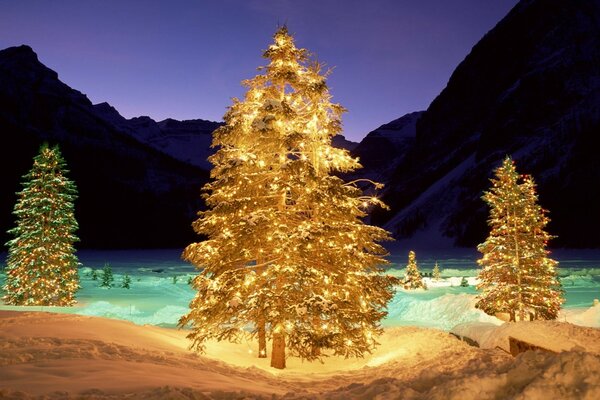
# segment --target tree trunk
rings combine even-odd
[[[258,347],[259,345],[258,353],[258,357],[261,358],[267,358],[266,330],[264,318],[260,318],[258,322]]]
[[[273,333],[272,344],[271,367],[279,369],[285,369],[286,365],[285,352],[285,334],[281,332],[276,332],[278,333]]]
[[[321,355],[321,349],[317,345],[313,345],[311,349],[311,355],[317,357]]]

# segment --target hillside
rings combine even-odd
[[[532,174],[539,186],[539,202],[550,211],[549,231],[558,237],[552,242],[553,246],[580,247],[600,247],[600,236],[595,232],[600,221],[600,210],[596,204],[600,194],[600,159],[595,155],[596,137],[600,129],[600,1],[523,0],[477,44],[453,73],[446,87],[417,121],[414,144],[392,161],[395,169],[382,178],[388,185],[383,199],[392,207],[392,212],[377,212],[372,221],[387,227],[397,238],[409,238],[419,232],[445,235],[459,246],[472,246],[485,239],[487,209],[480,196],[488,187],[492,172],[506,155],[514,157],[519,172]]]
[[[201,207],[200,188],[208,178],[208,172],[196,165],[182,162],[135,137],[116,121],[116,110],[108,117],[105,106],[93,106],[86,96],[62,83],[57,74],[40,63],[32,49],[28,45],[0,50],[0,127],[5,145],[0,146],[0,238],[3,243],[8,239],[5,231],[15,223],[11,212],[16,200],[15,192],[19,190],[21,177],[30,169],[33,157],[43,141],[60,145],[70,171],[70,176],[78,185],[79,197],[76,203],[76,213],[79,223],[80,247],[110,248],[173,247],[194,239],[190,224],[197,210]]]

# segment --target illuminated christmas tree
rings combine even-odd
[[[432,279],[436,281],[439,281],[441,278],[441,272],[439,268],[437,261],[436,260],[432,273]]]
[[[74,233],[78,226],[74,216],[74,202],[77,192],[74,183],[66,177],[65,163],[57,146],[52,148],[43,145],[34,160],[33,168],[24,176],[23,189],[18,195],[18,199],[13,212],[17,219],[16,226],[8,232],[16,237],[7,243],[9,250],[6,267],[5,302],[12,305],[70,306],[76,302],[75,294],[79,288],[78,268],[78,260],[75,254],[74,244],[78,239]]]
[[[372,205],[384,206],[375,196],[366,196],[358,186],[361,181],[345,182],[333,173],[352,171],[361,165],[344,150],[332,147],[330,139],[341,131],[341,114],[345,111],[340,105],[332,103],[320,64],[309,61],[306,50],[296,48],[293,39],[284,27],[275,32],[273,44],[263,53],[269,64],[260,70],[264,73],[242,83],[248,89],[243,100],[235,99],[224,117],[225,125],[213,132],[213,146],[219,150],[209,159],[214,166],[211,172],[212,181],[204,187],[208,210],[200,212],[192,227],[207,240],[189,245],[182,256],[202,270],[192,283],[198,293],[190,304],[191,312],[180,320],[181,325],[192,324],[192,332],[188,335],[197,351],[204,351],[204,341],[212,338],[235,341],[245,337],[250,325],[252,337],[258,339],[258,357],[267,357],[267,339],[272,340],[271,367],[285,368],[286,349],[293,355],[309,360],[321,358],[323,349],[336,355],[361,356],[376,346],[375,338],[381,331],[379,320],[386,315],[385,307],[392,296],[394,278],[381,274],[386,251],[378,242],[389,239],[388,233],[382,229],[364,224],[361,219]]]
[[[417,289],[419,288],[426,289],[426,286],[418,269],[416,259],[416,255],[414,251],[409,251],[408,259],[408,263],[406,269],[405,276],[402,282],[404,289]]]
[[[496,177],[491,179],[492,187],[483,197],[490,207],[490,216],[488,221],[490,233],[486,241],[477,247],[484,256],[477,262],[482,268],[479,274],[480,283],[476,287],[482,291],[476,306],[491,315],[498,313],[509,313],[511,321],[531,319],[556,319],[563,300],[562,291],[557,275],[557,262],[548,257],[547,243],[552,237],[545,230],[548,220],[546,213],[539,205],[534,182],[530,176],[518,174],[512,159],[508,156],[495,172]]]

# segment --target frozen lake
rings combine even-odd
[[[175,326],[179,318],[187,312],[189,303],[195,294],[188,282],[196,273],[194,267],[180,259],[181,249],[149,250],[79,251],[81,288],[77,296],[79,304],[73,308],[33,307],[29,309],[74,313],[130,320],[138,324]],[[442,271],[443,282],[430,285],[429,290],[407,291],[399,289],[388,307],[389,316],[383,321],[384,326],[414,325],[434,327],[447,330],[460,323],[474,321],[488,321],[489,317],[473,307],[477,291],[474,286],[478,270],[475,260],[479,257],[478,252],[461,249],[425,254],[417,254],[418,267],[424,273],[430,273],[436,260]],[[595,299],[600,298],[600,250],[558,250],[550,255],[559,262],[559,272],[566,295],[566,301],[561,318],[578,324],[578,315],[589,309]],[[403,277],[408,251],[392,249],[387,273]],[[96,269],[99,273],[105,264],[111,266],[115,278],[112,289],[100,287],[100,280],[93,280],[91,272]],[[600,321],[594,314],[585,318],[582,324],[600,326]],[[131,276],[130,289],[121,288],[124,274]],[[465,276],[471,285],[467,287],[460,287],[460,281]],[[9,306],[0,306],[0,309],[16,309]]]

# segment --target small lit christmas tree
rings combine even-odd
[[[15,238],[7,243],[9,250],[7,259],[5,293],[4,300],[7,304],[19,305],[71,306],[76,302],[75,295],[79,288],[78,265],[74,244],[78,239],[74,233],[78,227],[74,214],[74,201],[76,197],[76,186],[66,176],[66,165],[57,146],[52,148],[43,145],[34,160],[33,167],[24,177],[23,188],[18,197],[13,213],[17,217],[16,226],[9,231]]]
[[[285,368],[286,348],[292,354],[308,360],[320,358],[322,348],[344,356],[360,356],[373,349],[387,303],[391,299],[394,278],[380,274],[386,250],[376,242],[389,239],[388,233],[382,229],[364,224],[361,219],[371,205],[383,205],[376,197],[364,195],[357,181],[346,183],[332,173],[351,171],[360,166],[345,150],[332,147],[330,139],[341,131],[342,107],[331,102],[325,78],[318,63],[310,63],[305,50],[296,48],[293,39],[284,26],[275,33],[273,44],[263,53],[269,62],[262,74],[243,83],[248,89],[243,100],[236,99],[224,117],[225,125],[214,132],[213,146],[219,149],[211,158],[213,181],[205,186],[207,210],[199,213],[200,218],[193,224],[194,229],[209,239],[187,246],[182,257],[202,270],[192,283],[198,292],[190,305],[190,313],[180,319],[180,325],[192,324],[192,332],[188,335],[197,351],[203,351],[205,341],[212,338],[236,341],[246,335],[245,327],[253,326],[252,335],[258,339],[258,356],[267,356],[266,340],[272,340],[271,367]]]
[[[408,263],[406,269],[405,276],[402,282],[404,288],[407,289],[419,289],[417,288],[427,289],[427,288],[418,269],[416,259],[416,255],[414,251],[409,251],[408,259]]]
[[[439,281],[441,278],[441,272],[438,264],[436,260],[432,273],[432,279],[435,281]]]
[[[482,268],[479,274],[480,283],[476,287],[482,291],[476,306],[491,315],[498,313],[509,313],[511,321],[531,319],[556,319],[561,305],[564,301],[561,287],[557,274],[557,262],[548,257],[547,243],[552,237],[545,230],[548,220],[546,213],[539,205],[533,180],[530,176],[518,174],[512,159],[508,156],[495,172],[496,177],[491,179],[492,187],[483,197],[490,207],[490,216],[488,221],[490,233],[486,241],[477,247],[484,256],[477,262]]]

